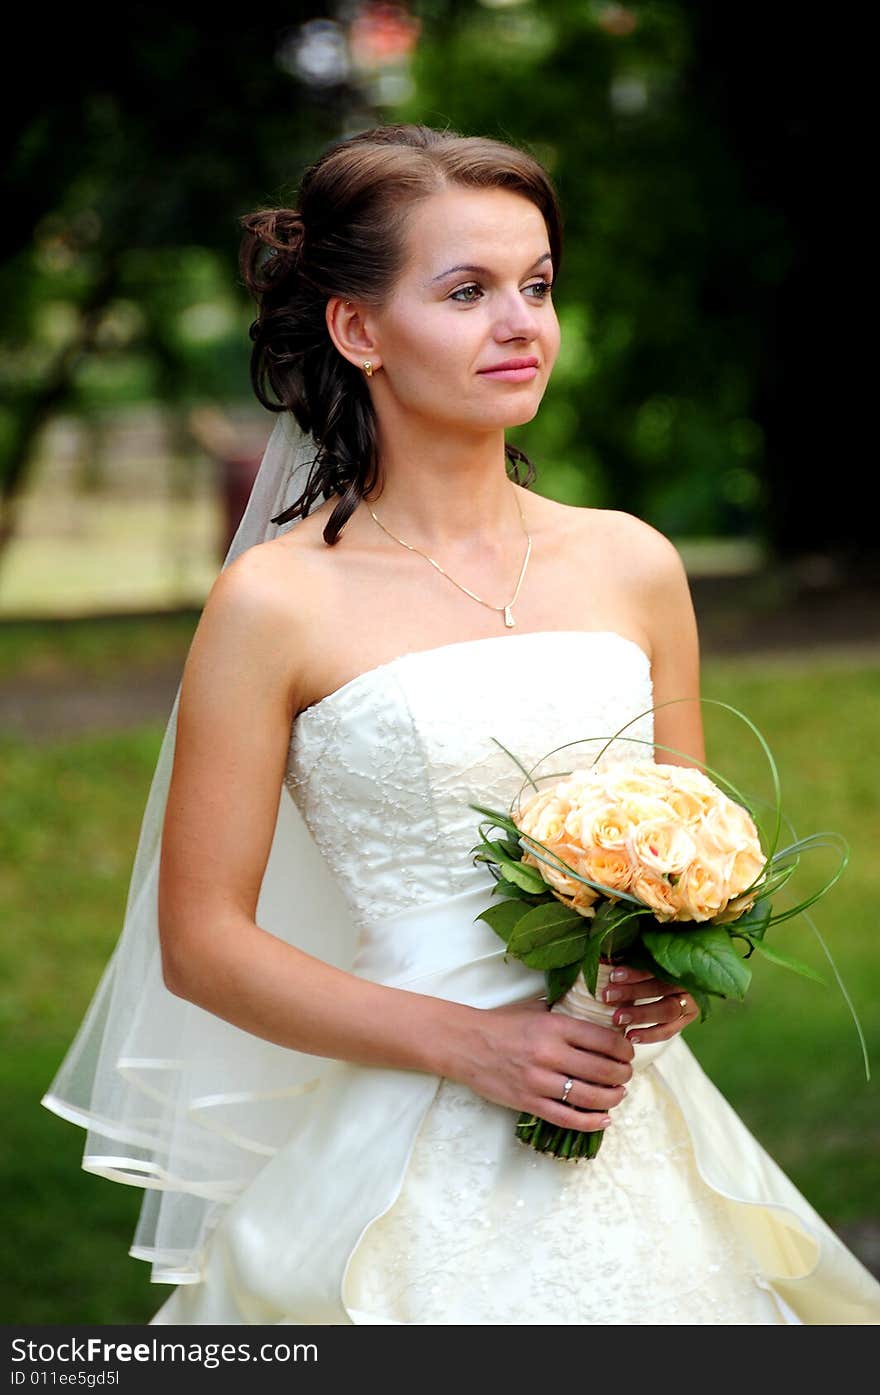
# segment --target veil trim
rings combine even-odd
[[[74,1040],[41,1102],[49,1111],[86,1130],[82,1169],[144,1190],[145,1195],[130,1255],[151,1262],[154,1282],[191,1282],[199,1278],[207,1241],[221,1211],[244,1190],[274,1154],[306,1125],[330,1060],[280,1046],[246,1032],[170,992],[163,980],[158,925],[158,886],[162,833],[174,752],[181,685],[179,681],[161,745],[140,829],[121,933]],[[314,843],[289,789],[282,784],[273,838],[254,919],[262,928],[339,968],[351,968],[358,936],[341,892]],[[221,572],[250,547],[285,534],[301,520],[271,522],[303,495],[317,446],[287,412],[276,419],[240,523],[221,566]]]

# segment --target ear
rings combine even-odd
[[[326,322],[329,335],[339,353],[359,369],[366,358],[372,359],[374,369],[380,366],[377,356],[376,339],[366,319],[364,309],[355,302],[347,301],[340,297],[330,297],[326,307]]]

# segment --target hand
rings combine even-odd
[[[699,1010],[692,996],[682,987],[669,984],[651,976],[647,971],[617,965],[612,972],[612,980],[601,996],[605,1003],[617,1005],[613,1019],[615,1025],[626,1027],[625,1038],[632,1042],[643,1043],[669,1040],[699,1016]],[[657,998],[661,1000],[635,1007],[635,999]]]
[[[632,1074],[633,1047],[621,1032],[549,1011],[546,999],[540,998],[493,1009],[478,1010],[476,1038],[471,1040],[468,1059],[455,1076],[485,1098],[515,1110],[529,1112],[553,1124],[581,1131],[603,1129],[610,1121],[607,1111],[621,1102]],[[567,1080],[573,1081],[564,1104],[561,1097]]]

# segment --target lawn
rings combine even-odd
[[[142,1193],[81,1173],[82,1133],[38,1104],[90,999],[120,927],[137,833],[161,736],[161,722],[130,730],[29,745],[0,734],[0,777],[4,814],[0,879],[4,924],[0,1010],[7,1047],[0,1061],[6,1127],[0,1153],[6,1213],[2,1234],[2,1310],[7,1323],[142,1322],[157,1309],[168,1290],[150,1284],[148,1266],[127,1256]],[[880,1124],[876,1080],[866,1085],[856,1032],[841,994],[760,962],[746,1005],[719,1004],[709,1023],[689,1029],[687,1040],[714,1080],[802,1191],[833,1226],[876,1218]],[[851,862],[839,885],[815,909],[815,918],[856,1004],[876,1072],[880,1074],[880,955],[874,942],[880,886],[880,802],[875,755],[880,735],[880,665],[824,665],[819,655],[790,664],[711,660],[705,664],[703,695],[733,703],[748,713],[770,741],[781,770],[784,806],[799,835],[824,828],[839,829],[851,846]],[[48,630],[8,630],[0,645],[0,675],[109,671],[166,657],[186,642],[192,621],[84,629],[61,644]],[[768,773],[756,741],[731,716],[711,707],[705,711],[711,761],[749,790],[769,794]],[[778,928],[776,943],[822,970],[828,967],[808,925],[800,918]],[[813,869],[803,868],[804,885],[828,874],[833,864],[817,856]]]

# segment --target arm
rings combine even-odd
[[[433,1070],[442,1064],[434,1055],[433,1044],[464,1028],[469,1009],[420,995],[400,993],[340,971],[284,942],[255,924],[256,906],[274,832],[293,715],[298,706],[296,618],[285,600],[277,558],[256,546],[220,574],[207,601],[184,668],[174,760],[164,823],[159,888],[159,926],[165,984],[170,990],[247,1031],[282,1045],[316,1054],[373,1064]],[[295,574],[284,572],[284,590],[299,591]]]
[[[603,1110],[620,1099],[619,1083],[629,1077],[632,1049],[614,1032],[547,1013],[545,1003],[489,1011],[375,983],[338,969],[264,931],[255,922],[257,901],[273,837],[293,714],[299,708],[297,672],[302,648],[287,595],[302,592],[288,557],[282,580],[272,543],[251,548],[220,575],[209,596],[184,668],[174,760],[163,832],[159,890],[159,926],[165,983],[172,992],[247,1031],[285,1047],[368,1065],[415,1069],[464,1081],[489,1098],[513,1108],[535,1108],[543,1089],[556,1101],[566,1074],[583,1081],[571,1103]],[[597,1118],[556,1103],[556,1121],[571,1127],[598,1127]]]
[[[690,699],[684,702],[674,702],[654,714],[655,760],[661,763],[691,765],[705,760],[703,725],[700,704],[700,658],[698,630],[688,580],[680,554],[668,539],[649,525],[640,522],[643,561],[640,576],[641,601],[652,649],[652,676],[655,706],[681,698]],[[673,747],[674,751],[663,751],[664,746]]]
[[[662,709],[654,714],[655,759],[658,763],[692,765],[706,760],[700,701],[700,661],[698,631],[686,572],[678,550],[664,535],[643,521],[625,516],[635,535],[631,541],[631,555],[640,558],[633,574],[637,592],[634,600],[643,618],[652,648],[652,679],[655,705]],[[631,1041],[656,1042],[672,1038],[700,1015],[694,999],[680,987],[672,986],[632,967],[615,971],[625,976],[604,992],[605,1002],[616,1006],[614,1021],[625,1028]],[[636,1007],[635,999],[664,996],[663,1003]],[[680,698],[690,699],[663,708],[662,703]],[[654,1028],[643,1025],[662,1019]]]

